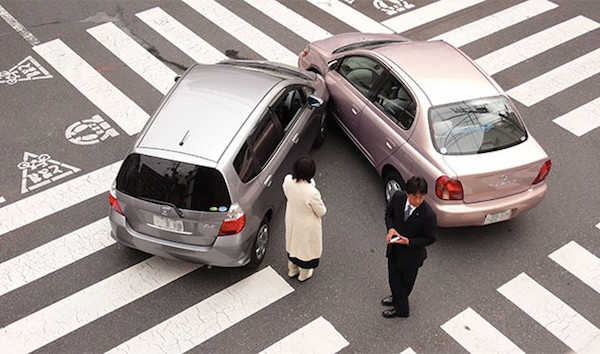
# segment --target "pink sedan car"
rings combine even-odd
[[[546,179],[552,165],[549,157],[527,130],[514,105],[499,85],[461,51],[442,41],[412,41],[395,34],[346,33],[312,43],[300,54],[299,67],[324,75],[330,95],[329,112],[377,170],[385,182],[385,194],[387,201],[413,174],[425,177],[430,187],[426,202],[436,211],[439,226],[447,227],[489,224],[511,219],[540,203],[547,190]]]

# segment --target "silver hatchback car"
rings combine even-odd
[[[157,111],[148,122],[127,155],[109,193],[111,234],[118,242],[139,250],[160,256],[221,267],[258,266],[265,255],[269,236],[269,221],[284,199],[280,185],[296,159],[310,151],[311,147],[322,144],[325,137],[325,111],[328,95],[323,78],[319,75],[280,64],[256,61],[227,61],[213,65],[196,65],[187,70],[163,100]]]

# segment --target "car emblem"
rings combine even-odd
[[[215,225],[213,224],[204,224],[203,227],[206,228],[215,228]]]
[[[172,208],[168,206],[161,206],[160,213],[161,211],[161,215],[165,216],[169,215],[169,212],[170,214]]]
[[[503,175],[499,178],[503,181],[507,181],[508,179],[508,175],[504,174],[506,175]]]

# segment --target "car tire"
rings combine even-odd
[[[397,171],[391,171],[385,175],[384,180],[384,195],[386,203],[391,199],[394,193],[398,190],[404,190],[404,181],[400,175]]]
[[[255,237],[251,251],[251,256],[248,265],[249,268],[257,268],[261,263],[265,256],[268,244],[269,238],[269,220],[265,217],[261,222],[260,226]]]
[[[327,129],[328,113],[326,109],[319,118],[319,131],[317,137],[314,142],[313,144],[313,148],[317,148],[323,145],[324,142],[327,134]]]

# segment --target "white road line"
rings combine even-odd
[[[533,57],[575,38],[600,27],[598,23],[582,16],[578,16],[539,32],[486,55],[475,60],[488,74],[492,75]]]
[[[399,354],[416,354],[416,353],[413,349],[409,347],[409,348],[406,349]]]
[[[181,0],[193,9],[251,49],[266,59],[283,63],[294,66],[297,64],[297,55],[286,48],[273,39],[251,25],[218,3],[213,0]]]
[[[507,91],[508,94],[525,105],[531,106],[586,79],[600,73],[600,48],[573,60],[531,80]]]
[[[196,264],[174,261],[159,257],[152,257],[112,276],[82,290],[51,305],[8,325],[0,330],[0,347],[11,353],[26,353],[40,348],[98,319],[103,316],[124,306],[166,285],[198,268]]]
[[[86,200],[108,191],[123,161],[119,161],[114,163],[73,179],[61,184],[7,205],[0,208],[0,236],[33,222],[68,208]]]
[[[401,33],[412,29],[449,15],[483,2],[485,0],[440,0],[430,4],[410,11],[389,19],[382,22],[382,24],[390,28],[396,32]]]
[[[137,17],[187,55],[197,63],[212,64],[228,58],[224,54],[219,51],[167,13],[158,7],[150,9],[136,14]]]
[[[361,32],[376,33],[393,33],[393,31],[389,28],[374,20],[360,12],[338,0],[306,0],[327,13]]]
[[[260,352],[260,354],[311,353],[336,353],[350,344],[335,328],[333,325],[322,317],[321,316]]]
[[[0,264],[0,296],[45,276],[115,243],[110,236],[110,225],[107,217],[86,226]]]
[[[113,22],[109,22],[86,30],[90,34],[104,46],[145,80],[164,95],[173,86],[176,73],[160,61],[120,29]]]
[[[470,308],[468,308],[462,312],[443,324],[441,328],[470,353],[524,353],[524,352],[476,312]]]
[[[137,134],[149,118],[148,114],[101,75],[91,66],[59,39],[55,39],[32,48],[49,63],[68,81],[88,99],[100,109],[129,135]]]
[[[497,290],[540,324],[574,351],[577,352],[585,348],[592,343],[600,334],[600,330],[565,303],[524,273],[522,273],[499,288]]]
[[[460,47],[524,21],[535,16],[558,7],[558,5],[546,0],[529,0],[501,11],[489,16],[485,17],[432,38],[430,40],[443,40],[457,47]]]
[[[553,122],[579,137],[599,127],[600,127],[600,97],[599,97],[553,120]],[[596,226],[600,229],[600,223]]]
[[[600,294],[600,259],[574,241],[573,240],[548,256],[553,260],[593,289]]]
[[[599,222],[596,226],[596,228],[600,229],[600,224]]]
[[[18,33],[33,46],[38,45],[40,42],[35,36],[8,12],[5,8],[0,5],[0,16]]]
[[[6,199],[2,196],[0,196],[0,204],[4,203],[5,201],[6,203]]]
[[[292,287],[269,266],[260,271],[219,292],[142,333],[107,352],[112,353],[183,353],[202,343],[294,291]]]
[[[286,7],[282,4],[278,2],[270,0],[245,0],[245,2],[249,4],[267,16],[308,41],[308,42],[312,42],[333,36],[332,34],[319,26],[313,23],[304,17]]]

